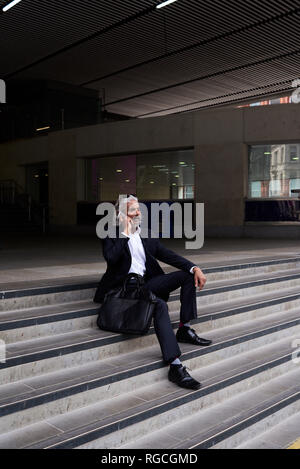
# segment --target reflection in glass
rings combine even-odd
[[[147,200],[194,199],[194,159],[193,150],[181,150],[177,151],[159,152],[135,155],[128,155],[117,157],[105,157],[86,160],[85,179],[85,200],[89,202],[110,201],[115,201],[120,193],[136,193],[139,200]]]
[[[295,144],[258,145],[250,146],[249,169],[249,198],[298,198],[298,189],[300,192],[300,143]]]

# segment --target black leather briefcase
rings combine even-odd
[[[156,296],[145,286],[143,277],[135,273],[129,273],[124,280],[123,286],[115,288],[106,293],[104,300],[100,308],[97,323],[98,327],[103,330],[121,333],[142,335],[147,333],[150,327],[153,313],[156,301]],[[136,283],[129,288],[128,283],[130,278],[136,278]]]

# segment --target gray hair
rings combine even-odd
[[[118,226],[120,223],[120,217],[119,219],[120,214],[128,215],[127,214],[127,203],[133,201],[138,201],[138,198],[131,194],[120,194],[115,204],[115,218],[114,223]]]

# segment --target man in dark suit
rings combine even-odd
[[[103,254],[107,264],[107,269],[100,281],[94,299],[98,304],[103,301],[105,293],[111,289],[122,284],[127,274],[133,271],[144,277],[145,286],[157,296],[157,302],[153,316],[154,322],[154,328],[160,345],[164,361],[170,365],[168,379],[182,387],[193,389],[199,389],[200,383],[191,377],[179,359],[181,352],[177,342],[183,342],[201,346],[210,346],[211,341],[199,337],[190,326],[190,320],[197,318],[196,295],[196,286],[201,290],[204,286],[206,279],[201,269],[188,260],[163,246],[157,238],[151,238],[151,231],[148,229],[148,239],[140,236],[141,230],[139,226],[141,219],[141,214],[137,198],[130,194],[123,202],[123,208],[116,204],[120,225],[117,231],[117,238],[106,237],[103,241]],[[167,303],[170,293],[180,287],[180,321],[179,328],[175,336],[170,320]],[[160,266],[157,259],[181,270],[166,274]]]

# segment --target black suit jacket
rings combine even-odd
[[[127,274],[131,266],[131,253],[128,244],[130,238],[122,234],[118,227],[117,234],[117,238],[111,238],[107,237],[102,240],[103,255],[107,263],[107,269],[100,281],[94,297],[94,302],[99,303],[103,302],[105,293],[111,289],[122,285]],[[148,230],[148,238],[141,238],[145,251],[146,260],[145,265],[146,269],[145,276],[146,281],[155,276],[165,274],[163,270],[156,259],[184,271],[189,272],[191,268],[195,264],[162,245],[158,238],[151,238],[151,230]],[[169,298],[169,293],[161,296],[167,302]]]

